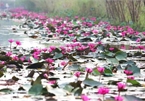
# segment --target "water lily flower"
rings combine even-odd
[[[134,80],[134,76],[128,76],[127,79]]]
[[[68,63],[66,61],[62,61],[61,64],[61,66],[64,66]]]
[[[17,41],[15,42],[17,46],[20,46],[21,44],[21,42],[19,41]]]
[[[5,63],[5,61],[1,61],[0,64],[4,65]]]
[[[136,41],[136,42],[140,42],[141,40],[139,37]]]
[[[49,58],[47,58],[46,61],[48,64],[51,64],[55,61],[53,59]]]
[[[90,101],[90,98],[87,98],[89,97],[83,94],[82,96],[81,94],[81,99],[84,101]]]
[[[113,47],[110,47],[109,50],[112,51],[116,48]]]
[[[16,61],[20,60],[19,59],[18,56],[13,56],[12,59]]]
[[[15,41],[12,39],[7,40],[10,42],[8,43],[13,43]]]
[[[138,46],[137,46],[140,50],[145,48],[143,47],[145,46],[140,45]]]
[[[54,85],[53,84],[57,83],[56,82],[56,80],[52,80],[47,83]]]
[[[76,71],[74,75],[78,78],[80,77],[81,72],[77,71],[77,73]]]
[[[101,74],[104,72],[105,68],[103,67],[97,67],[98,72]]]
[[[123,101],[123,97],[118,95],[116,96],[115,97],[115,101]]]
[[[126,84],[122,82],[118,82],[117,84],[118,88],[118,91],[121,91],[125,89],[126,85]]]
[[[88,73],[92,73],[93,69],[91,68],[86,68],[86,72]]]
[[[99,87],[98,89],[98,93],[104,95],[109,93],[109,88],[105,87]]]
[[[6,54],[6,56],[11,56],[12,54],[12,52],[8,51]]]
[[[130,70],[124,70],[124,73],[127,75],[132,75],[134,73]]]
[[[125,45],[120,45],[122,46],[119,48],[124,49],[126,48]]]

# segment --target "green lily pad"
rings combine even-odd
[[[81,65],[74,64],[68,67],[68,68],[73,71],[79,70],[80,66]]]
[[[133,75],[140,75],[140,71],[139,67],[138,67],[135,65],[127,65],[127,70],[129,70],[133,72]]]
[[[0,89],[0,92],[11,93],[13,90],[9,88],[2,88],[4,89]]]
[[[111,64],[115,64],[118,65],[119,63],[119,61],[115,58],[107,58],[107,62]]]
[[[122,101],[144,101],[139,98],[135,96],[131,95],[124,95],[123,98],[124,96],[124,100]]]
[[[116,51],[115,57],[118,61],[122,60],[126,60],[127,58],[127,53],[122,51],[118,51],[117,53]]]
[[[84,84],[92,87],[96,87],[102,85],[102,83],[94,80],[92,79],[88,79],[90,78],[86,79],[83,81]]]
[[[63,56],[63,54],[61,53],[55,53],[54,57],[52,58],[57,59],[64,57]]]
[[[141,84],[136,80],[127,79],[127,83],[130,83],[134,86],[141,86]]]
[[[29,92],[29,94],[39,95],[43,94],[42,93],[43,86],[41,84],[37,84],[35,85],[34,85],[30,88],[28,92]]]

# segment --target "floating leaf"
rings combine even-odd
[[[32,64],[25,69],[39,69],[44,67],[43,62],[40,62]]]
[[[137,80],[127,79],[127,83],[130,83],[134,86],[141,86],[141,85]]]
[[[70,92],[75,88],[70,85],[65,85],[65,87],[63,89],[69,92]]]
[[[131,95],[124,95],[123,98],[124,96],[124,100],[122,101],[144,101],[139,98],[135,96]]]
[[[135,65],[127,65],[127,70],[129,70],[133,72],[133,75],[139,75],[140,73],[140,68]]]
[[[7,88],[2,88],[4,89],[0,89],[0,92],[10,93],[14,90]]]
[[[115,58],[107,58],[107,62],[109,63],[118,65],[119,63],[119,61]]]
[[[14,76],[13,75],[12,80],[17,81],[20,79],[18,78]]]
[[[103,75],[108,77],[113,76],[112,74],[112,70],[108,68],[105,68],[105,70],[103,74]]]
[[[78,70],[79,70],[80,66],[81,65],[74,64],[68,67],[68,68],[73,71]]]
[[[52,58],[57,59],[64,57],[63,56],[63,54],[61,53],[55,53],[54,57]]]
[[[108,51],[109,52],[105,52],[105,55],[109,57],[114,57],[115,55],[115,53]]]
[[[2,71],[0,71],[0,77],[2,77],[4,75]]]
[[[43,86],[41,84],[37,84],[35,85],[34,85],[30,88],[28,92],[29,92],[29,94],[39,95],[43,94],[42,93]]]
[[[102,83],[94,80],[92,79],[88,79],[90,78],[86,79],[83,81],[84,84],[92,87],[96,87],[102,85]]]
[[[126,60],[127,58],[127,53],[122,51],[118,51],[117,53],[116,51],[115,58],[120,61],[121,60]]]
[[[96,76],[99,75],[100,75],[100,74],[97,69],[94,69],[92,73],[92,74]]]
[[[77,87],[77,88],[73,90],[74,96],[80,96],[82,94],[83,88],[79,87]]]

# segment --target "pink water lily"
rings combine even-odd
[[[21,44],[21,42],[19,41],[17,41],[15,42],[17,46],[20,46]]]
[[[7,40],[10,42],[8,43],[13,43],[15,41],[12,39]]]
[[[124,70],[124,73],[127,75],[132,75],[134,73],[130,70]]]
[[[101,74],[104,72],[105,68],[103,67],[97,67],[98,72]]]
[[[47,58],[46,61],[48,64],[51,64],[55,61],[53,59],[49,58]]]
[[[121,91],[125,89],[126,85],[126,84],[122,82],[119,82],[117,83],[118,91]]]
[[[134,76],[127,76],[127,79],[134,80]]]
[[[100,94],[104,95],[109,93],[109,88],[105,87],[99,87],[98,90],[98,94]]]
[[[90,101],[92,99],[88,98],[88,96],[83,94],[82,96],[81,94],[81,97],[82,101]]]
[[[76,71],[74,75],[78,78],[80,77],[81,72],[77,71],[77,73]]]
[[[92,73],[93,69],[91,68],[86,68],[86,72],[88,73]]]
[[[113,47],[110,47],[109,50],[112,51],[116,48]]]
[[[115,96],[115,101],[123,101],[123,97],[121,96],[117,96],[119,95]]]

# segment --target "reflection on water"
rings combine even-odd
[[[8,46],[9,44],[8,40],[10,39],[17,40],[21,41],[23,49],[24,48],[29,48],[33,47],[42,48],[46,46],[44,45],[39,43],[39,40],[34,39],[30,38],[26,35],[23,33],[23,31],[16,33],[14,33],[10,30],[12,25],[19,24],[15,22],[10,20],[0,20],[0,45],[3,46]]]

